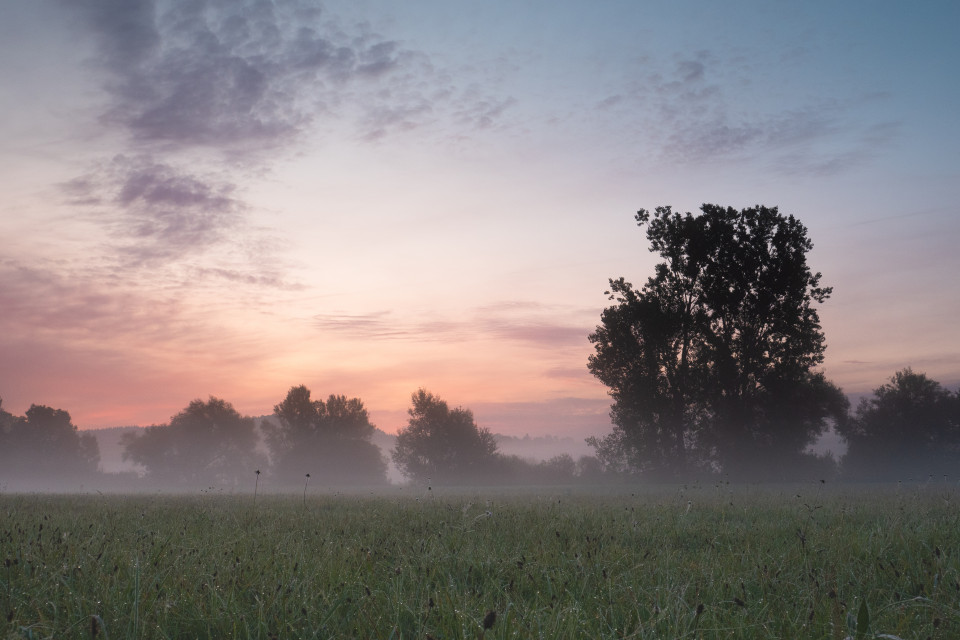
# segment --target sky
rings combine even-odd
[[[819,310],[828,344],[823,371],[850,395],[869,393],[907,365],[955,389],[960,382],[960,250],[960,38],[960,4],[952,2],[473,1],[295,0],[13,0],[0,4],[0,382],[3,409],[20,415],[33,403],[67,409],[80,428],[164,423],[195,398],[221,397],[247,415],[268,415],[292,385],[306,384],[320,399],[333,393],[362,398],[377,426],[389,433],[404,425],[411,393],[422,386],[455,406],[471,408],[480,426],[506,434],[582,436],[609,432],[607,391],[585,368],[610,277],[643,284],[657,261],[632,215],[662,205],[693,212],[704,202],[736,207],[772,205],[805,223],[814,245],[808,263],[835,292]]]

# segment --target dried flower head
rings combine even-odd
[[[493,610],[488,610],[482,622],[483,629],[486,630],[490,629],[494,624],[496,620],[496,612]]]

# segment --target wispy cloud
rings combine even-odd
[[[336,105],[346,86],[355,81],[382,77],[397,68],[400,55],[398,44],[368,33],[348,34],[334,28],[319,30],[320,11],[306,3],[179,1],[144,0],[137,2],[95,2],[69,3],[80,10],[99,42],[99,63],[109,76],[104,88],[113,100],[102,116],[106,123],[123,126],[137,139],[178,145],[252,150],[282,145],[308,125],[323,105]]]
[[[216,267],[212,268],[198,268],[194,271],[199,278],[211,277],[231,283],[289,291],[303,291],[306,287],[302,284],[288,279],[278,272],[251,272],[225,268]]]
[[[98,42],[98,66],[107,75],[103,87],[110,99],[101,119],[109,125],[122,127],[136,140],[181,148],[204,147],[261,157],[263,150],[274,150],[296,142],[298,135],[308,131],[318,118],[351,118],[362,129],[361,138],[378,139],[394,131],[410,130],[436,118],[439,111],[452,111],[457,119],[467,118],[480,128],[490,126],[514,100],[487,95],[475,87],[458,93],[449,74],[438,69],[425,55],[360,25],[348,28],[310,2],[148,0],[103,2],[87,0],[65,3],[79,11]],[[457,105],[472,104],[467,111]]]
[[[819,105],[815,107],[795,108],[777,113],[742,113],[732,107],[733,101],[725,93],[730,89],[719,81],[723,65],[711,52],[701,51],[691,58],[678,58],[671,73],[651,77],[649,87],[654,98],[659,120],[666,124],[667,133],[664,139],[664,154],[673,160],[685,163],[711,162],[723,158],[735,158],[759,152],[781,149],[834,134],[839,124],[835,105]]]
[[[144,345],[170,345],[171,341],[194,332],[202,332],[201,324],[187,321],[183,303],[172,293],[155,293],[149,297],[131,290],[126,280],[112,272],[65,268],[63,264],[37,260],[27,264],[22,261],[7,260],[0,263],[0,303],[5,311],[0,316],[0,332],[10,341],[15,342],[28,336],[58,344],[74,343],[83,344],[102,343],[105,336],[121,342],[124,336]]]
[[[546,320],[524,319],[518,321],[509,319],[495,319],[489,318],[481,320],[478,327],[487,335],[523,343],[542,348],[551,349],[585,345],[590,332],[589,328],[564,324]]]
[[[504,113],[519,103],[514,97],[497,98],[486,95],[476,86],[470,86],[464,96],[463,105],[455,111],[456,118],[461,122],[475,129],[486,129],[491,127],[501,120]]]
[[[786,146],[780,155],[774,161],[774,167],[786,174],[792,174],[822,176],[836,174],[867,162],[897,137],[901,129],[901,122],[879,122],[871,125],[850,127],[849,131],[839,130],[832,132],[828,141],[825,137],[813,137],[799,142],[807,142],[811,144],[800,144],[794,147]]]
[[[313,317],[313,325],[322,332],[335,333],[344,337],[362,340],[384,340],[417,339],[423,335],[416,325],[405,324],[394,318],[388,310],[370,313],[358,314],[340,313],[318,314]],[[441,339],[445,332],[439,331],[433,334],[434,339]]]
[[[778,109],[767,100],[752,102],[730,92],[738,90],[747,91],[753,83],[751,70],[743,67],[743,60],[728,59],[705,49],[691,55],[679,56],[658,66],[656,61],[644,59],[645,80],[628,82],[595,103],[594,108],[609,117],[628,118],[643,128],[642,137],[656,149],[663,160],[676,164],[691,165],[762,158],[773,171],[788,174],[821,175],[840,172],[868,161],[897,135],[899,126],[896,122],[854,120],[851,115],[858,105],[856,99],[823,98]],[[872,95],[860,100],[884,100],[884,95]]]
[[[72,357],[82,360],[89,353],[105,368],[113,363],[127,370],[141,366],[167,378],[188,374],[195,379],[205,370],[219,370],[225,376],[233,376],[275,356],[276,346],[268,336],[236,328],[243,325],[237,319],[258,314],[245,299],[222,300],[198,307],[177,288],[146,289],[130,279],[106,269],[70,268],[60,262],[3,260],[0,264],[0,331],[0,361],[9,366],[1,367],[3,374],[15,375],[24,362],[6,357],[29,352],[20,346],[28,343],[40,353],[62,353],[46,365],[42,362],[30,364],[35,370]],[[188,363],[183,360],[183,354],[192,354]]]
[[[248,384],[248,398],[264,391],[251,381],[244,381],[244,373],[260,369],[275,356],[276,344],[251,332],[239,333],[226,322],[244,311],[239,304],[222,312],[231,315],[211,318],[209,308],[204,311],[182,298],[182,290],[146,289],[109,270],[95,270],[61,261],[32,260],[28,261],[0,260],[0,394],[21,411],[34,402],[68,409],[83,426],[156,422],[199,393],[221,393],[224,385]]]
[[[106,226],[118,244],[117,248],[127,263],[148,265],[176,259],[188,254],[195,254],[223,241],[242,224],[246,205],[235,197],[236,186],[216,176],[189,173],[148,156],[129,157],[121,155],[90,173],[61,186],[72,204],[91,206],[97,209],[96,218]]]
[[[290,276],[288,263],[278,255],[280,248],[267,229],[251,227],[247,219],[248,207],[238,196],[238,187],[220,174],[187,171],[145,155],[130,157],[121,155],[95,167],[90,172],[58,186],[66,201],[76,211],[86,211],[86,217],[105,230],[101,245],[96,247],[100,269],[105,258],[113,274],[141,273],[141,281],[157,283],[164,278],[165,285],[200,287],[210,282],[241,285],[248,289],[301,290],[305,287]]]
[[[335,333],[343,337],[360,340],[403,340],[421,342],[459,342],[490,339],[511,342],[544,349],[556,349],[583,346],[590,331],[589,327],[547,318],[543,309],[530,310],[526,305],[520,307],[524,312],[518,314],[512,304],[499,308],[488,307],[474,310],[469,318],[456,320],[434,319],[427,321],[403,317],[388,311],[359,314],[333,313],[313,316],[314,326],[321,331]]]
[[[434,113],[430,102],[420,97],[416,96],[397,104],[383,104],[368,108],[365,115],[360,122],[361,138],[371,142],[382,139],[388,135],[400,131],[410,131],[419,127]]]

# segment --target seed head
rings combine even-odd
[[[482,622],[483,629],[486,630],[490,629],[494,624],[496,620],[496,612],[493,610],[488,610]]]

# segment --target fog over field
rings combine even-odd
[[[494,434],[501,452],[538,462],[542,462],[558,455],[567,454],[575,458],[588,454],[592,451],[584,441],[554,436],[532,437],[528,435],[521,437]],[[139,429],[141,427],[115,427],[85,431],[96,438],[100,452],[100,470],[106,473],[135,472],[143,472],[143,467],[123,459],[123,446],[120,439],[123,434]],[[396,442],[396,436],[384,432],[378,429],[372,436],[372,440],[380,449],[384,457],[388,457]],[[400,483],[404,479],[392,463],[388,469],[388,478],[393,483]]]

